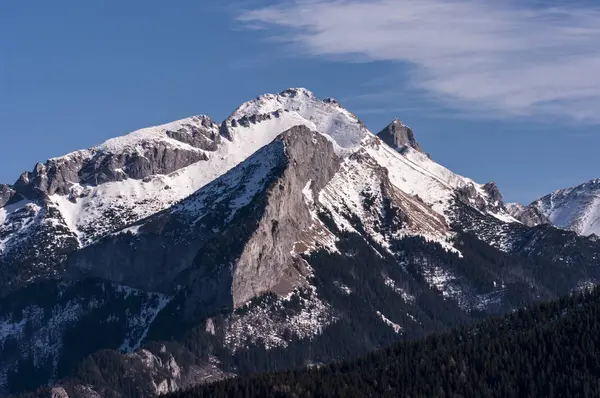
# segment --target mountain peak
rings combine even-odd
[[[316,97],[314,93],[309,90],[305,88],[297,87],[299,88],[289,88],[285,90],[278,94],[281,96],[296,97],[294,96],[302,95],[308,97]]]
[[[221,135],[230,141],[246,136],[244,139],[256,140],[276,126],[276,131],[282,131],[297,125],[304,125],[329,137],[333,140],[339,152],[350,151],[357,148],[361,142],[369,133],[363,123],[353,114],[341,106],[333,98],[320,99],[312,92],[304,88],[291,88],[276,94],[264,94],[239,106],[223,123],[221,127]]]
[[[395,149],[401,148],[405,146],[409,146],[418,151],[423,152],[414,135],[413,131],[401,121],[398,119],[394,119],[388,126],[378,133],[378,136],[388,145]]]
[[[578,234],[588,236],[592,234],[600,234],[600,179],[593,179],[577,186],[558,190],[536,200],[528,206],[534,208],[545,216],[556,226],[577,232]]]

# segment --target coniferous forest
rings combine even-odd
[[[437,334],[420,341],[402,342],[354,361],[337,363],[305,370],[264,374],[246,378],[230,379],[172,394],[174,398],[220,397],[483,397],[600,397],[600,288],[590,292],[569,296],[559,300],[535,305],[502,317],[494,318],[444,334]]]

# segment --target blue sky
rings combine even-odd
[[[0,182],[12,183],[20,173],[39,161],[92,145],[136,129],[198,114],[208,114],[220,122],[242,102],[268,92],[278,92],[289,87],[306,87],[321,97],[334,97],[355,114],[375,133],[396,117],[412,127],[422,145],[440,164],[480,182],[495,181],[508,201],[528,202],[554,189],[574,185],[600,176],[600,7],[596,3],[581,1],[565,2],[456,0],[362,0],[234,1],[228,2],[181,0],[168,3],[154,0],[85,2],[5,1],[0,7]]]

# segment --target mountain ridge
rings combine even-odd
[[[220,125],[206,117],[196,117],[134,132],[132,136],[110,140],[109,151],[75,152],[35,168],[17,187],[0,186],[0,197],[7,201],[0,209],[0,303],[0,358],[0,390],[16,391],[49,383],[75,385],[72,396],[126,396],[127,391],[148,397],[198,383],[205,379],[331,362],[380,347],[400,339],[411,339],[490,315],[511,311],[534,300],[551,299],[600,281],[600,243],[547,225],[526,226],[510,215],[495,183],[480,184],[447,169],[407,142],[393,148],[333,99],[320,100],[306,89],[289,89],[277,94],[265,94],[241,105]],[[103,329],[111,338],[94,341],[78,338]],[[31,332],[46,321],[54,325],[37,334]],[[58,349],[35,349],[44,344]],[[155,173],[180,167],[166,174]]]
[[[538,225],[544,223],[550,223],[558,227],[574,231],[581,235],[588,236],[600,236],[600,179],[594,179],[569,188],[560,189],[535,200],[527,206],[512,204],[510,210],[515,217],[532,225]]]

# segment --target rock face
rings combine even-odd
[[[500,193],[498,188],[494,182],[491,182],[479,187],[473,183],[469,183],[457,189],[456,192],[458,198],[461,202],[485,212],[491,212],[500,213],[505,211],[502,195]]]
[[[53,398],[69,398],[69,397],[65,389],[61,387],[56,387],[51,389],[51,393],[50,397]]]
[[[334,99],[320,100],[306,89],[290,89],[277,94],[266,94],[241,105],[219,126],[208,117],[194,117],[121,136],[96,147],[52,159],[23,174],[15,185],[0,187],[0,394],[19,392],[49,384],[55,386],[47,395],[77,397],[142,395],[153,396],[209,380],[271,370],[282,370],[346,359],[390,344],[400,338],[409,339],[522,307],[533,300],[557,297],[600,281],[600,241],[532,221],[520,223],[509,214],[495,183],[479,184],[440,165],[422,152],[411,130],[396,120],[377,137]]]
[[[281,137],[285,150],[287,167],[276,183],[267,194],[268,201],[257,229],[251,237],[235,265],[232,291],[235,308],[241,306],[253,297],[272,290],[280,294],[286,294],[303,281],[307,273],[302,262],[292,254],[293,245],[301,239],[303,232],[309,229],[313,221],[303,196],[297,195],[310,183],[310,189],[320,192],[331,179],[337,171],[340,161],[334,151],[333,146],[324,136],[303,126],[299,126],[286,131]]]
[[[118,231],[168,208],[197,191],[245,160],[263,146],[269,144],[282,132],[297,125],[303,125],[336,138],[335,151],[350,151],[369,133],[357,118],[334,102],[320,100],[306,89],[290,89],[276,95],[268,94],[240,106],[220,127],[207,116],[197,116],[159,126],[139,130],[121,137],[117,137],[90,149],[79,151],[36,165],[33,171],[24,173],[13,187],[4,186],[2,197],[16,203],[12,207],[7,204],[0,211],[0,263],[7,264],[0,280],[0,295],[5,294],[8,288],[14,289],[28,282],[50,277],[62,278],[64,270],[63,263],[66,254],[78,248],[84,248]],[[56,230],[60,232],[54,244],[47,244],[57,236]],[[33,240],[28,231],[37,231]]]
[[[2,207],[9,203],[16,193],[11,187],[5,184],[0,184],[0,207]]]
[[[551,224],[550,220],[542,213],[536,207],[528,206],[524,206],[520,204],[516,203],[510,203],[505,205],[508,212],[519,221],[525,225],[531,227],[544,224]]]
[[[173,293],[176,286],[188,282],[178,277],[182,271],[194,267],[190,272],[203,275],[205,268],[214,267],[214,262],[198,254],[214,243],[216,233],[225,244],[242,238],[236,224],[236,215],[245,206],[255,201],[261,203],[249,214],[243,216],[255,220],[239,254],[228,262],[234,273],[222,281],[231,280],[232,285],[221,286],[221,292],[231,292],[234,307],[240,306],[253,297],[274,289],[284,295],[304,280],[302,264],[289,253],[304,230],[310,227],[312,219],[300,193],[309,180],[320,190],[336,172],[339,161],[331,143],[322,135],[303,126],[297,126],[287,131],[242,164],[188,198],[175,207],[143,220],[138,223],[74,253],[67,263],[73,277],[93,276],[152,291],[156,290]],[[209,299],[203,296],[199,301],[204,302]]]
[[[141,130],[124,137],[116,138],[88,150],[78,151],[63,157],[51,159],[43,164],[37,164],[33,171],[23,173],[14,185],[17,192],[30,199],[35,199],[45,195],[50,196],[55,194],[67,195],[74,184],[89,185],[94,186],[108,182],[121,181],[128,178],[140,179],[159,174],[168,174],[196,162],[209,159],[204,151],[216,151],[220,142],[219,126],[207,116],[196,116],[163,126]]]
[[[397,119],[392,122],[384,129],[376,135],[392,148],[401,148],[406,145],[407,145],[420,152],[423,152],[416,139],[412,130],[398,119]]]

